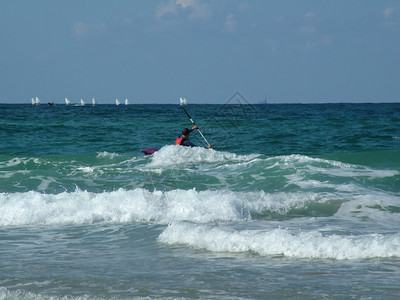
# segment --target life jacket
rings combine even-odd
[[[175,142],[175,145],[181,145],[182,143],[186,138],[182,137],[178,137]]]

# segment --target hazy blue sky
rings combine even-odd
[[[76,103],[82,98],[88,102],[94,96],[98,103],[114,103],[116,98],[123,100],[127,97],[132,103],[178,103],[180,96],[186,97],[190,103],[225,103],[237,90],[253,104],[267,96],[269,102],[279,103],[296,102],[389,102],[400,101],[400,0],[303,0],[283,1],[257,0],[204,0],[111,1],[95,0],[68,1],[48,0],[0,0],[0,103],[29,103],[32,97],[39,96],[43,104],[49,101],[63,103],[66,96]]]

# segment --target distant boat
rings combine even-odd
[[[48,105],[55,105],[55,103],[53,102],[48,102]]]
[[[262,100],[261,100],[256,104],[268,104],[266,95]]]
[[[125,105],[129,105],[129,103],[128,99],[125,99]]]
[[[70,104],[70,100],[66,98],[65,99],[65,104],[68,105]]]
[[[85,106],[85,102],[82,98],[81,101],[81,106]]]
[[[40,100],[37,96],[35,99],[36,106],[37,105],[41,104],[40,103]]]
[[[186,105],[187,103],[187,102],[186,98],[184,98],[180,97],[180,105]]]
[[[32,105],[36,105],[35,99],[33,98],[31,98]]]
[[[116,104],[117,106],[120,105],[120,102],[117,98],[116,100]]]
[[[92,98],[92,103],[94,107],[96,104],[95,98]]]

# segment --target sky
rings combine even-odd
[[[116,97],[122,101],[127,97],[131,104],[159,103],[179,103],[179,97],[185,97],[189,103],[225,103],[238,91],[250,104],[265,100],[272,103],[383,102],[400,102],[400,1],[396,0],[209,0],[154,0],[150,1],[126,0],[111,1],[99,0],[62,1],[58,0],[0,0],[0,103],[30,103],[32,97],[39,97],[42,103],[50,102],[63,103],[66,96],[74,104],[83,99],[88,102],[94,97],[98,104],[115,103]]]

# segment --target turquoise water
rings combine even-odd
[[[349,299],[353,298],[396,299],[400,293],[400,172],[400,104],[285,104],[251,105],[238,98],[234,105],[190,105],[186,107],[214,149],[177,147],[172,144],[183,128],[193,125],[178,105],[78,106],[50,105],[0,105],[0,299],[122,299],[145,298],[183,299],[190,298],[223,299]],[[192,132],[190,141],[202,146],[206,145],[198,132]],[[161,148],[153,156],[143,156],[141,148]]]

